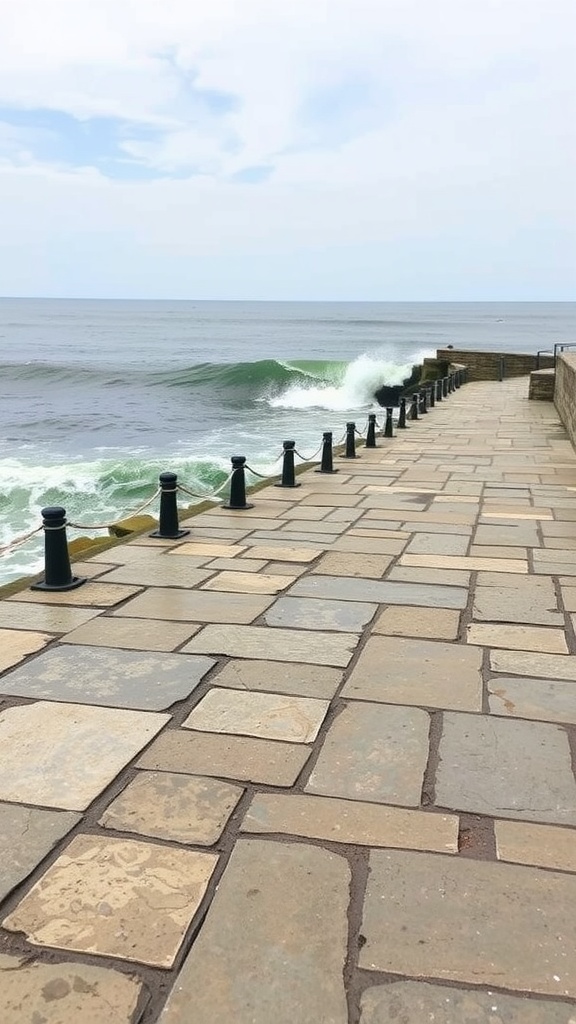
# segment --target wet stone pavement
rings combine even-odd
[[[338,464],[337,476],[303,472],[298,490],[268,487],[256,493],[252,510],[232,512],[215,507],[187,521],[190,535],[172,543],[137,537],[74,567],[90,580],[77,590],[55,594],[24,589],[0,601],[0,1021],[4,1024],[362,1024],[576,1024],[576,457],[551,403],[527,401],[527,380],[468,384],[397,436]]]

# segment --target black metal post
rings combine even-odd
[[[160,539],[177,539],[190,533],[188,529],[183,530],[179,528],[177,501],[177,474],[170,472],[164,472],[159,475],[159,481],[161,490],[160,497],[159,527],[148,536]]]
[[[453,378],[453,374],[449,374],[448,379],[448,394],[452,394],[454,390]]]
[[[435,407],[435,393],[436,389],[435,387],[435,383],[433,382],[429,390],[429,404],[430,408]]]
[[[413,421],[419,419],[418,410],[418,394],[414,392],[411,398],[410,419]]]
[[[228,503],[223,504],[220,508],[243,510],[254,507],[252,503],[246,503],[245,468],[246,456],[232,456],[231,459],[233,472],[231,477],[229,498]]]
[[[443,394],[443,398],[447,398],[447,397],[449,393],[449,378],[445,377],[442,381]]]
[[[503,356],[501,356],[499,362],[499,376],[498,378],[500,382],[504,380],[505,376],[505,360]]]
[[[295,465],[294,461],[295,453],[295,440],[285,440],[283,443],[283,456],[282,475],[281,482],[274,486],[283,487],[295,488],[302,485],[295,480]]]
[[[320,473],[335,473],[339,471],[333,468],[333,451],[332,447],[333,433],[328,431],[323,433],[323,437],[321,463],[320,468],[314,471]]]
[[[458,369],[455,374],[454,381],[455,389],[457,390],[460,388],[461,384],[460,372]]]
[[[399,418],[398,417],[397,427],[400,429],[406,429],[406,399],[401,397],[400,401]]]
[[[356,426],[354,422],[348,422],[346,425],[346,444],[344,458],[356,458],[355,443],[355,436]]]
[[[427,396],[427,392],[425,388],[422,388],[419,394],[419,410],[420,414],[428,414]]]
[[[376,448],[376,414],[372,413],[368,415],[368,424],[365,445],[366,448]]]
[[[438,379],[436,382],[436,401],[440,403],[443,399],[443,391],[442,380]]]
[[[393,429],[393,407],[386,407],[386,418],[384,432],[384,438],[391,438],[394,436]]]
[[[30,586],[32,590],[53,591],[65,591],[74,589],[86,582],[85,578],[73,576],[71,568],[66,533],[66,513],[64,508],[59,506],[42,508],[41,513],[43,518],[45,559],[44,579]]]

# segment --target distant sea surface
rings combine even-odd
[[[0,299],[0,547],[38,524],[40,508],[52,504],[64,504],[70,518],[86,523],[113,520],[139,506],[155,489],[159,472],[170,468],[193,490],[208,492],[227,478],[231,454],[244,454],[258,472],[273,473],[283,440],[291,437],[306,456],[317,450],[323,430],[332,430],[337,441],[350,418],[363,427],[379,384],[400,382],[414,364],[444,346],[531,353],[559,342],[576,340],[576,303],[352,303],[30,300]],[[42,568],[41,537],[0,558],[0,584]]]

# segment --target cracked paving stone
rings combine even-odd
[[[203,1024],[222,1024],[223,1020],[239,1024],[291,1024],[323,1021],[332,1024],[347,1024],[348,1016],[343,977],[347,943],[350,872],[346,859],[324,849],[301,843],[279,843],[254,839],[238,840],[201,930],[181,970],[158,1024],[182,1024],[193,1006],[195,1018]]]
[[[576,920],[573,910],[576,899],[576,876],[509,864],[455,858],[437,854],[376,850],[371,853],[362,929],[366,942],[360,952],[359,967],[417,978],[431,978],[571,998],[576,998]]]
[[[24,666],[15,670],[2,681],[2,690],[6,694],[99,706],[131,708],[154,711],[163,710],[190,695],[215,663],[213,659],[203,657],[189,658],[181,655],[155,652],[140,652],[70,645],[46,652]]]
[[[77,835],[69,845],[2,923],[9,932],[24,932],[30,942],[36,945],[120,958],[166,968],[171,967],[185,934],[201,902],[218,859],[217,855],[173,848],[130,839],[120,839],[89,835]]]
[[[0,900],[4,899],[13,888],[29,875],[50,851],[81,819],[81,815],[71,812],[57,811],[26,807],[16,804],[0,804]]]
[[[575,1024],[574,1007],[564,1003],[520,998],[496,992],[463,989],[412,981],[394,981],[386,985],[375,986],[366,990],[361,997],[361,1013],[360,1024],[389,1024],[394,1021],[398,1024],[433,1022],[437,1024]]]
[[[148,1001],[148,994],[136,976],[114,970],[76,962],[51,964],[35,962],[28,958],[0,955],[0,1018],[3,1024],[76,1024],[80,1021],[93,1024],[137,1024]]]
[[[553,724],[474,715],[446,713],[439,751],[440,761],[437,771],[435,793],[437,806],[494,816],[564,824],[576,824],[576,783],[572,772],[570,750],[565,730]]]
[[[261,738],[301,743],[312,743],[316,737],[329,707],[329,701],[282,694],[259,692],[248,692],[218,687],[211,689],[183,723],[182,727],[208,732],[253,735]]]
[[[212,680],[213,685],[246,690],[285,693],[290,693],[300,696],[332,699],[342,680],[342,671],[322,666],[236,659],[231,659]]]

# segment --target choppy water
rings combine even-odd
[[[530,352],[576,338],[576,303],[287,303],[145,302],[4,299],[0,301],[0,547],[38,523],[41,506],[63,503],[71,517],[86,522],[116,518],[140,504],[155,488],[159,471],[172,468],[192,489],[209,490],[226,478],[231,454],[244,454],[259,472],[272,471],[283,439],[293,437],[306,455],[317,449],[323,430],[332,429],[338,438],[350,417],[363,424],[374,405],[373,391],[382,383],[396,383],[409,374],[412,364],[449,343],[467,348]],[[40,568],[40,539],[0,559],[0,583]]]

